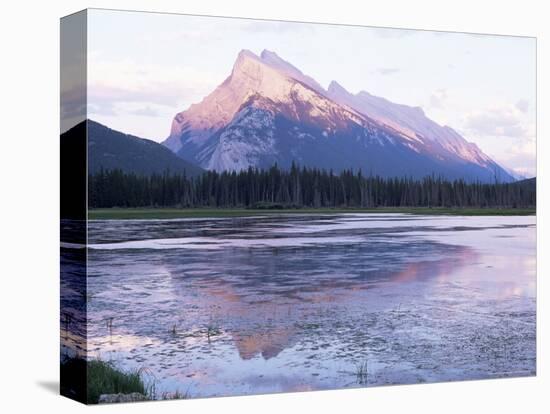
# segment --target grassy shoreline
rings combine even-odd
[[[100,402],[100,396],[106,394],[128,394],[137,393],[144,399],[153,399],[153,388],[146,385],[141,374],[141,370],[130,371],[130,372],[120,370],[110,363],[99,360],[86,360],[79,358],[69,358],[61,363],[60,369],[61,379],[61,394],[87,404],[96,404]]]
[[[191,209],[163,208],[120,208],[92,209],[88,211],[88,219],[101,219],[105,220],[114,219],[158,219],[224,217],[245,217],[270,214],[333,214],[356,213],[400,213],[426,215],[453,215],[476,216],[520,216],[536,214],[536,208],[451,208],[401,207],[381,207],[368,209],[350,208],[336,208],[332,209],[326,208],[278,209],[253,209],[213,208]]]

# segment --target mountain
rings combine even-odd
[[[473,143],[468,142],[454,130],[447,126],[441,126],[427,117],[421,108],[393,103],[383,98],[372,95],[367,92],[362,91],[355,95],[351,94],[336,82],[332,80],[327,91],[330,98],[339,103],[350,107],[361,113],[371,117],[380,123],[394,129],[404,136],[421,141],[425,145],[433,146],[432,151],[436,151],[440,157],[445,157],[449,154],[478,165],[490,168],[492,173],[499,168],[503,170],[498,173],[507,172],[496,164]]]
[[[514,181],[513,177],[481,151],[476,145],[468,142],[450,127],[442,126],[427,118],[422,109],[396,104],[364,92],[353,95],[333,81],[327,91],[314,80],[273,52],[265,50],[258,56],[244,49],[239,54],[229,77],[199,103],[176,115],[173,121],[170,136],[162,143],[181,158],[212,170],[241,170],[249,167],[268,168],[276,163],[283,168],[288,168],[294,162],[300,165],[341,171],[345,169],[361,169],[364,173],[387,177],[398,176],[422,177],[433,173],[450,179],[463,178],[469,181]]]
[[[167,148],[156,142],[125,134],[109,128],[92,120],[88,120],[81,123],[61,135],[61,146],[80,136],[85,136],[87,129],[88,147],[88,172],[93,174],[102,169],[107,170],[117,169],[138,174],[149,175],[155,173],[161,174],[168,170],[173,173],[186,174],[190,176],[195,176],[205,172],[201,168],[178,157]]]

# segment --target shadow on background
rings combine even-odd
[[[60,394],[60,385],[59,381],[37,381],[37,385],[47,391],[55,394],[58,395]]]

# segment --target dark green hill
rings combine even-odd
[[[527,187],[532,187],[530,188],[536,189],[536,177],[531,177],[533,178],[529,178],[516,181],[514,184]]]
[[[102,169],[107,170],[119,169],[127,173],[134,173],[142,175],[160,174],[169,171],[170,173],[185,174],[190,177],[202,174],[205,170],[187,161],[181,159],[164,146],[153,141],[125,134],[107,127],[89,119],[87,123],[88,145],[88,172],[94,174]],[[61,146],[67,146],[71,140],[82,136],[85,129],[84,121],[63,134],[61,138]]]
[[[127,172],[148,175],[155,173],[162,173],[168,170],[172,173],[185,174],[189,176],[197,176],[205,171],[201,168],[180,158],[162,145],[153,141],[122,133],[88,119],[88,161],[89,173],[98,172],[101,168],[108,170],[117,168]]]

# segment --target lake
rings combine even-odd
[[[88,225],[87,345],[89,357],[110,361],[123,370],[142,368],[147,381],[154,383],[157,396],[177,392],[192,397],[236,395],[534,375],[536,371],[536,220],[535,216],[479,217],[390,214],[286,215],[268,214],[256,217],[158,220],[91,220]]]

